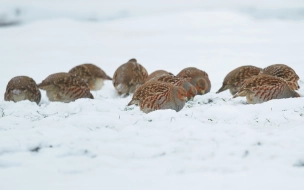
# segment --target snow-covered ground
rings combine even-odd
[[[186,8],[179,4],[174,11],[159,11],[151,5],[150,13],[94,22],[74,17],[60,16],[46,19],[38,18],[29,20],[23,24],[0,28],[0,189],[125,189],[194,189],[269,190],[304,189],[304,98],[273,100],[259,105],[247,105],[245,98],[232,99],[228,91],[220,94],[214,94],[221,86],[222,80],[229,71],[241,65],[252,65],[263,67],[276,63],[284,63],[295,69],[301,79],[299,93],[304,97],[304,37],[304,22],[296,19],[257,19],[247,14],[230,9],[202,10],[194,8],[198,1],[194,1]],[[40,106],[27,101],[16,103],[2,101],[7,82],[14,76],[23,75],[31,76],[38,84],[50,74],[69,70],[76,65],[87,62],[94,63],[102,68],[108,75],[112,76],[117,67],[131,58],[136,58],[150,73],[158,69],[163,69],[176,74],[185,67],[193,66],[202,69],[209,74],[212,85],[211,93],[196,97],[179,112],[164,110],[144,114],[137,106],[125,107],[132,97],[122,98],[117,95],[110,80],[106,82],[102,90],[93,93],[95,100],[81,99],[71,103],[49,102],[44,91]],[[164,3],[164,9],[170,7],[168,3]]]

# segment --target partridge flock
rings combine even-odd
[[[225,90],[229,89],[234,98],[241,96],[245,96],[249,104],[263,103],[272,99],[279,99],[297,97],[301,97],[295,90],[299,89],[298,81],[299,77],[292,68],[286,65],[282,64],[274,64],[276,65],[271,65],[263,69],[252,66],[243,66],[235,69],[229,73],[227,75],[224,80],[223,85],[216,93],[219,93]]]
[[[183,108],[186,102],[192,99],[197,95],[203,95],[210,92],[211,88],[211,84],[208,74],[204,71],[194,67],[189,67],[182,70],[176,75],[164,70],[156,70],[149,75],[146,69],[134,59],[132,59],[118,67],[114,73],[113,78],[109,77],[102,69],[95,65],[90,63],[79,65],[73,68],[68,72],[55,73],[50,75],[38,85],[32,78],[25,76],[18,76],[11,79],[8,83],[4,97],[5,101],[12,101],[16,102],[24,100],[28,100],[39,104],[41,98],[41,94],[39,88],[46,91],[46,95],[50,101],[55,101],[67,103],[74,101],[81,98],[86,98],[95,99],[90,91],[96,91],[101,89],[104,84],[104,80],[112,80],[114,87],[119,95],[126,96],[133,94],[132,99],[126,106],[138,105],[141,111],[148,113],[152,111],[164,109],[171,109],[178,112]],[[222,87],[215,93],[219,93],[229,89],[234,98],[242,96],[245,96],[249,104],[263,103],[272,99],[280,99],[284,98],[301,97],[296,91],[300,88],[298,83],[299,77],[293,69],[283,64],[274,64],[263,69],[258,67],[248,65],[239,67],[228,73],[223,82]]]

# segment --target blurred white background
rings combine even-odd
[[[285,0],[281,1],[273,0],[218,0],[158,0],[151,1],[131,0],[126,1],[122,0],[113,0],[109,1],[105,0],[31,0],[1,0],[0,5],[0,24],[5,25],[19,22],[23,22],[40,19],[46,19],[62,17],[69,18],[96,21],[112,20],[119,18],[162,13],[171,13],[183,11],[195,10],[199,11],[206,10],[226,10],[244,13],[259,19],[290,19],[295,20],[304,19],[304,1],[300,0]]]

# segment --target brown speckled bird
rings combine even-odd
[[[215,93],[219,93],[228,89],[229,89],[231,94],[233,95],[237,93],[246,80],[250,78],[259,74],[261,70],[262,69],[254,66],[248,65],[246,66],[242,66],[235,69],[228,73],[224,79],[222,87]]]
[[[84,79],[87,82],[89,86],[90,90],[100,90],[104,84],[104,80],[112,80],[112,78],[106,75],[106,74],[102,69],[97,66],[96,65],[87,63],[87,64],[78,65],[70,70],[69,73]]]
[[[147,81],[148,81],[155,77],[159,77],[165,75],[173,75],[173,74],[164,70],[157,70],[153,72],[148,76]]]
[[[293,69],[286,65],[282,64],[273,64],[275,65],[271,65],[263,69],[260,73],[274,76],[279,77],[284,79],[293,90],[297,90],[301,87],[298,84],[299,77]]]
[[[269,75],[259,74],[261,75],[254,76],[246,81],[240,89],[238,93],[233,96],[233,98],[235,98],[241,96],[246,96],[248,104],[252,104],[261,103],[268,101],[272,99],[279,99],[295,97],[300,97],[300,95],[289,87],[287,83],[284,79],[277,77]]]
[[[155,77],[149,80],[150,81],[154,81],[170,83],[174,85],[175,86],[180,86],[184,88],[186,90],[187,94],[187,99],[189,100],[193,99],[197,92],[196,88],[189,82],[189,79],[187,79],[179,77],[172,75],[161,75],[163,76]]]
[[[189,67],[184,69],[176,76],[183,78],[189,78],[191,84],[196,87],[197,93],[198,95],[202,95],[207,93],[210,92],[211,87],[211,83],[209,79],[208,74],[204,71],[198,69],[194,67]]]
[[[8,82],[5,94],[4,95],[4,100],[7,101],[12,101],[16,102],[24,100],[28,100],[34,102],[39,103],[41,99],[41,94],[38,87],[37,86],[36,82],[31,78],[26,76],[18,76],[13,78]]]
[[[115,88],[120,95],[129,95],[129,93],[133,93],[139,86],[146,82],[148,75],[147,71],[146,70],[141,64],[137,63],[137,59],[130,59],[128,62],[118,67],[114,74],[113,79],[113,84]]]
[[[173,84],[160,82],[156,81],[151,81],[146,83],[136,90],[131,101],[128,105],[137,104],[139,104],[140,108],[143,112],[148,113],[155,110],[164,109],[172,109],[178,112],[179,111],[184,107],[187,97],[187,93],[184,88],[175,86]]]
[[[89,98],[93,99],[94,98],[90,91],[89,87],[85,80],[79,77],[73,75],[69,73],[57,73],[55,74],[49,75],[46,79],[41,82],[38,86],[40,89],[46,90],[46,93],[50,101],[56,101],[68,103],[72,101],[74,101],[80,98]]]

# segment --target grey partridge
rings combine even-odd
[[[102,69],[97,66],[93,64],[88,63],[86,64],[82,64],[75,67],[70,70],[69,73],[84,79],[88,84],[91,91],[92,90],[100,90],[104,84],[104,80],[112,80],[112,78],[108,76],[107,75]]]
[[[187,79],[179,77],[172,75],[170,75],[166,74],[168,75],[164,75],[157,77],[155,77],[149,80],[150,81],[156,81],[170,83],[176,86],[180,86],[182,87],[186,90],[187,94],[187,98],[188,100],[193,99],[197,92],[196,88],[189,82],[189,78]]]
[[[222,86],[216,93],[219,93],[229,89],[231,94],[233,95],[237,93],[246,80],[250,78],[259,74],[261,70],[261,68],[249,65],[245,65],[247,66],[242,66],[235,69],[228,73],[224,79]]]
[[[259,74],[261,75],[254,76],[247,80],[245,82],[238,92],[238,93],[233,96],[233,98],[235,98],[241,96],[246,96],[247,102],[250,104],[262,103],[268,101],[272,99],[278,99],[296,97],[301,97],[298,93],[291,89],[285,80],[281,78],[269,75]]]
[[[139,86],[146,82],[148,75],[147,71],[146,70],[141,64],[137,63],[137,59],[130,59],[128,62],[118,67],[114,74],[113,79],[113,84],[115,88],[120,95],[129,95],[129,93],[133,93]]]
[[[286,65],[282,64],[275,64],[267,67],[260,71],[261,74],[266,74],[278,77],[283,78],[293,90],[297,90],[301,87],[298,84],[299,77],[294,70],[290,67]]]
[[[4,95],[4,100],[7,101],[12,101],[16,102],[24,100],[28,100],[34,102],[39,103],[41,99],[41,94],[38,87],[37,86],[36,82],[31,78],[26,76],[19,76],[12,78],[8,83],[6,89],[6,91]]]
[[[189,67],[184,69],[177,74],[178,77],[185,78],[189,78],[190,83],[196,88],[197,92],[198,95],[202,95],[207,93],[210,92],[211,87],[211,83],[209,79],[208,74],[204,71],[201,70],[194,67]]]
[[[151,81],[144,84],[139,88],[136,90],[131,101],[128,105],[130,105],[138,103],[140,107],[140,110],[146,113],[148,113],[152,111],[163,109],[172,109],[178,112],[179,111],[184,107],[187,97],[187,93],[184,88],[175,86],[173,84],[160,82],[156,81]]]
[[[90,91],[89,87],[85,80],[79,77],[73,75],[69,73],[57,73],[55,74],[49,75],[46,79],[41,82],[38,86],[40,89],[46,90],[46,93],[50,101],[56,101],[68,103],[72,101],[74,101],[80,98],[89,98],[93,99],[94,98]]]
[[[148,81],[155,77],[159,77],[165,75],[173,75],[173,74],[164,70],[157,70],[155,71],[150,74],[149,75],[147,79],[147,81]]]

